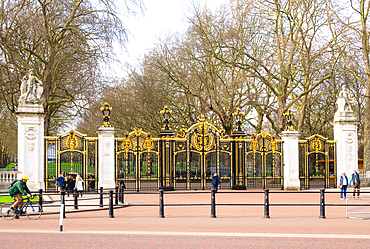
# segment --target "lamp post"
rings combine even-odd
[[[109,121],[112,108],[112,106],[111,108],[107,102],[105,102],[103,107],[100,108],[101,112],[102,110],[103,118],[103,122],[104,120],[102,127],[111,127],[111,125]]]
[[[245,133],[242,128],[242,121],[245,115],[245,113],[240,111],[240,110],[239,106],[236,111],[232,114],[235,120],[236,127],[233,131],[233,134],[241,135],[245,135]]]
[[[295,130],[293,126],[293,122],[295,114],[295,113],[292,112],[290,108],[289,108],[287,112],[283,114],[284,118],[285,116],[286,122],[287,125],[285,130],[288,131],[293,131]]]
[[[172,110],[169,110],[167,105],[165,105],[163,110],[161,110],[160,114],[162,115],[163,127],[161,133],[165,133],[169,132],[173,133],[172,132],[169,126],[169,120],[171,116],[172,112]]]

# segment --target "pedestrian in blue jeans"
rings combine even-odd
[[[217,192],[219,183],[220,183],[219,176],[218,178],[217,172],[215,172],[212,180],[213,190],[214,188],[216,193]]]
[[[343,172],[340,178],[339,185],[340,183],[341,192],[340,197],[342,201],[343,199],[343,192],[344,194],[344,198],[347,199],[346,196],[347,189],[348,183],[348,177],[347,177],[345,172]]]

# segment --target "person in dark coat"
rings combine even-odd
[[[119,192],[121,192],[123,188],[124,190],[126,187],[124,181],[124,177],[125,177],[123,172],[121,171],[123,170],[120,170],[119,179]]]
[[[69,197],[69,193],[73,193],[75,185],[75,182],[72,175],[68,175],[67,180],[67,192]]]
[[[357,190],[357,198],[359,198],[360,192],[360,179],[359,172],[361,171],[357,170],[354,170],[354,172],[351,177],[349,184],[349,187],[353,181],[353,190],[354,188],[353,196],[355,196],[356,192],[356,188]]]
[[[215,172],[212,178],[212,180],[213,190],[214,188],[216,193],[217,192],[219,183],[220,183],[219,176],[218,178],[217,172]]]

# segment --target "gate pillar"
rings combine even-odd
[[[114,134],[115,132],[114,127],[100,127],[98,130],[98,165],[99,169],[98,184],[99,187],[108,188],[115,188],[115,169],[114,165],[115,159],[115,151],[114,147],[115,143]]]
[[[232,160],[231,177],[232,175],[231,182],[231,188],[233,189],[244,190],[246,189],[245,180],[245,154],[244,152],[245,150],[243,142],[237,140],[239,139],[243,139],[244,135],[245,137],[245,132],[240,130],[241,131],[233,131],[232,135],[230,136],[234,139],[231,141],[232,149]]]
[[[280,135],[283,141],[283,162],[284,190],[296,190],[300,189],[299,170],[299,144],[298,140],[301,134],[297,131],[293,131],[287,130],[289,131],[283,131]]]
[[[172,174],[172,169],[173,161],[172,163],[173,147],[173,143],[172,138],[174,134],[169,126],[169,120],[173,111],[169,110],[167,105],[165,105],[163,110],[160,112],[163,118],[163,127],[160,133],[161,138],[159,142],[159,152],[160,154],[158,171],[159,173],[159,188],[167,190],[174,190],[173,182],[174,178]]]
[[[172,145],[172,141],[171,137],[172,137],[174,133],[167,131],[162,131],[160,134],[161,138],[159,142],[159,149],[160,155],[158,171],[159,171],[160,189],[170,190],[174,189],[173,185],[172,164],[173,166],[172,158],[173,150]]]
[[[337,142],[336,156],[337,160],[337,182],[344,171],[348,175],[352,174],[355,169],[358,169],[358,141],[357,128],[358,122],[352,110],[350,92],[349,94],[346,90],[344,86],[337,100],[337,105],[338,109],[335,114],[334,119],[334,138]]]
[[[18,111],[16,114],[18,121],[18,170],[22,172],[22,174],[18,174],[19,179],[23,175],[27,175],[29,178],[27,185],[31,191],[42,189],[44,189],[44,119],[45,117],[43,108],[41,104],[24,104],[19,106]]]

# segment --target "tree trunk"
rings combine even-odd
[[[367,85],[366,98],[365,116],[364,119],[364,134],[363,138],[364,148],[364,154],[363,169],[369,171],[370,169],[370,97],[369,99],[370,93],[370,84]]]

